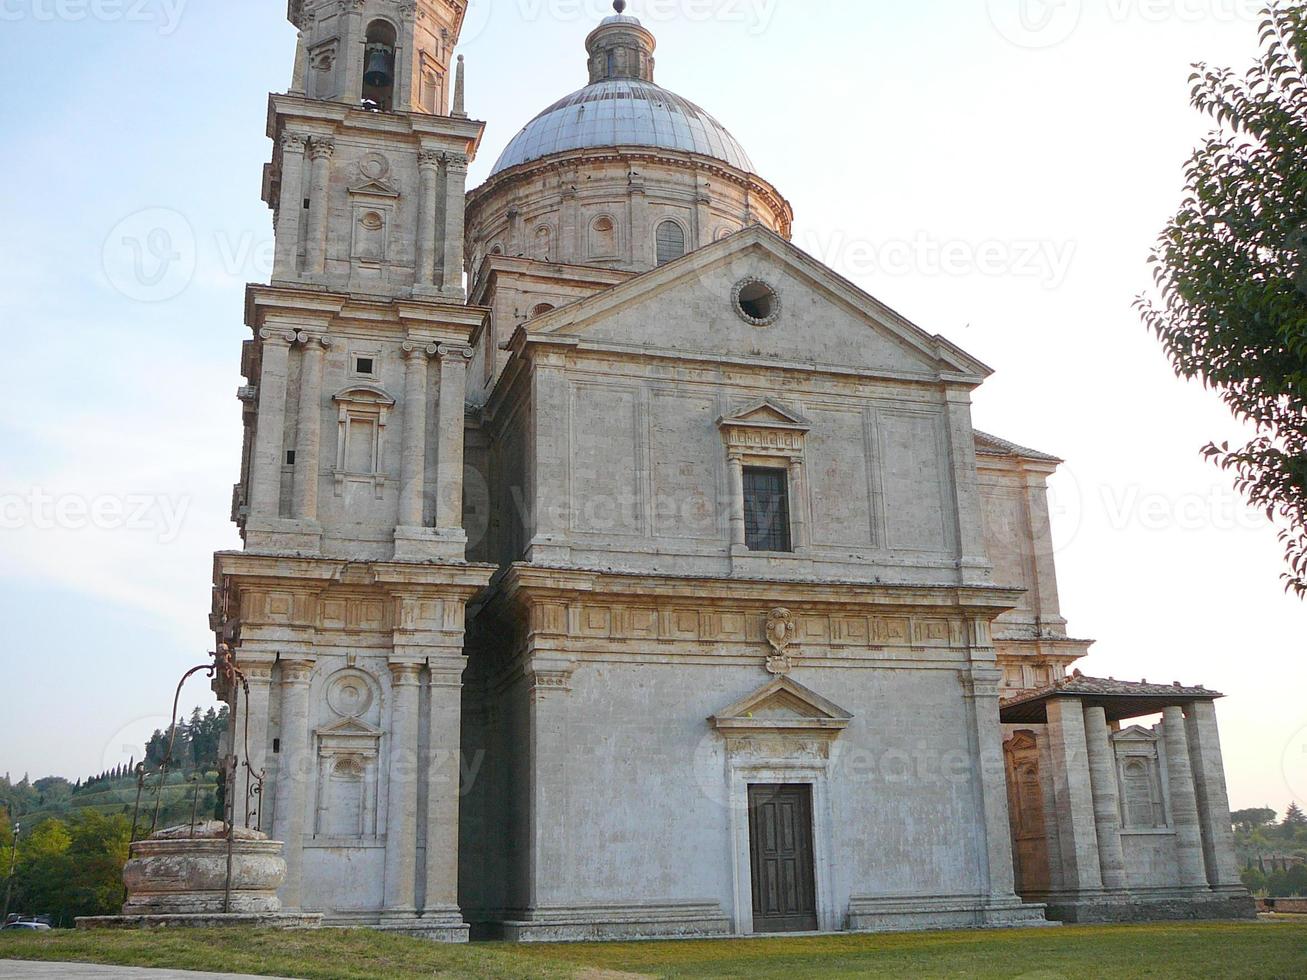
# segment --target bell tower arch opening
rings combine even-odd
[[[395,73],[397,32],[393,25],[384,20],[377,20],[368,25],[364,53],[363,85],[361,95],[364,105],[389,113],[394,107]]]

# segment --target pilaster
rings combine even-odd
[[[440,159],[440,151],[423,149],[418,154],[419,174],[419,208],[416,247],[416,274],[415,291],[434,289],[437,264],[437,242],[438,194]]]
[[[985,890],[992,899],[1011,901],[1015,892],[1015,878],[999,710],[1001,671],[991,666],[993,659],[988,620],[973,620],[971,624],[973,655],[979,662],[963,675],[963,689],[968,708],[969,735],[972,742],[975,790],[982,826],[981,877],[988,886]]]
[[[259,332],[262,351],[258,398],[259,402],[254,451],[250,472],[251,485],[248,490],[250,524],[276,521],[280,518],[281,478],[284,449],[290,347],[297,341],[297,333],[288,329],[266,328]]]
[[[335,150],[335,142],[331,137],[313,136],[309,151],[311,164],[308,227],[305,255],[305,274],[310,278],[323,276],[325,270],[331,209],[330,192],[331,163]]]
[[[444,258],[441,291],[447,297],[460,301],[466,299],[466,291],[464,287],[464,251],[466,186],[469,162],[467,157],[461,154],[449,153],[445,158]]]
[[[288,131],[282,134],[280,148],[280,190],[276,218],[273,281],[295,281],[299,274],[299,252],[301,237],[304,156],[308,146],[308,137],[305,133]]]
[[[980,492],[976,467],[974,433],[971,421],[971,398],[969,389],[958,386],[948,387],[945,394],[947,414],[949,451],[956,504],[956,542],[960,582],[965,584],[989,582],[992,572],[992,565],[987,556]]]
[[[324,336],[303,334],[299,336],[303,343],[301,365],[294,479],[293,511],[295,520],[314,525],[318,520],[318,502],[321,474],[322,392],[325,353],[332,345],[332,341]]]
[[[393,662],[389,665],[392,678],[392,707],[390,728],[388,800],[387,811],[383,923],[416,919],[416,891],[418,775],[418,728],[420,663]]]
[[[287,877],[281,892],[282,902],[287,909],[296,910],[303,907],[303,844],[308,803],[308,784],[313,768],[309,730],[309,692],[315,661],[307,659],[281,662],[281,750],[279,759],[276,815],[273,837],[284,842]]]
[[[460,782],[462,695],[462,676],[467,659],[451,651],[451,655],[430,658],[428,662],[429,687],[428,750],[426,762],[427,798],[425,837],[425,891],[423,905],[423,922],[439,919],[461,928],[463,922],[458,901]]]

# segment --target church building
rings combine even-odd
[[[249,286],[241,367],[245,446],[232,507],[245,547],[216,555],[213,628],[250,684],[233,743],[264,788],[241,821],[285,843],[284,907],[324,913],[326,920],[462,942],[469,934],[526,941],[982,926],[1252,915],[1238,875],[1212,690],[1091,678],[1072,668],[1089,650],[1060,615],[1046,483],[1061,461],[972,428],[971,397],[992,370],[947,340],[912,323],[792,244],[793,208],[713,115],[656,83],[656,37],[622,3],[585,38],[587,85],[547,107],[510,141],[484,185],[466,187],[485,127],[467,114],[458,42],[467,0],[289,0],[299,40],[290,90],[270,97],[264,197],[275,217],[275,267],[269,284]]]

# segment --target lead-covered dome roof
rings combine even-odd
[[[540,113],[510,142],[493,169],[492,175],[555,154],[590,148],[623,146],[646,147],[693,153],[719,160],[748,173],[755,172],[747,152],[720,122],[696,104],[653,83],[637,79],[608,79],[588,86],[564,98]]]
[[[741,145],[720,122],[696,104],[654,83],[655,38],[635,17],[624,15],[625,3],[617,3],[618,15],[604,20],[587,38],[590,84],[551,105],[532,120],[511,141],[493,168],[492,176],[515,167],[556,154],[594,148],[639,147],[691,153],[715,159],[748,173],[755,173],[752,161]]]

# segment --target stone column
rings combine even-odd
[[[1084,720],[1102,883],[1105,889],[1119,890],[1127,887],[1121,832],[1119,801],[1114,753],[1109,738],[1109,730],[1104,708],[1088,705],[1084,710]]]
[[[331,165],[335,144],[332,138],[315,136],[312,140],[309,152],[311,161],[310,200],[306,246],[305,269],[306,274],[318,276],[324,274],[327,251],[330,210],[330,187]]]
[[[474,352],[471,347],[458,345],[440,345],[438,351],[440,358],[440,381],[439,400],[436,528],[444,534],[461,531],[463,520],[463,476],[465,449],[465,407],[467,367]]]
[[[287,877],[282,890],[282,904],[289,909],[303,908],[303,844],[310,777],[314,769],[310,734],[309,701],[310,684],[314,665],[311,661],[297,660],[281,663],[281,745],[278,778],[276,815],[273,837],[284,842]]]
[[[237,772],[235,804],[233,810],[235,824],[262,831],[267,814],[263,812],[272,795],[272,787],[265,784],[261,798],[246,800],[247,775],[250,785],[254,785],[253,776],[267,774],[268,728],[272,673],[272,660],[253,662],[242,658],[239,665],[249,685],[249,693],[239,705],[236,723],[233,727],[236,737],[232,750],[241,767]],[[247,762],[249,769],[243,767]]]
[[[430,659],[429,740],[427,761],[426,886],[423,908],[424,919],[447,917],[462,923],[458,899],[460,779],[462,695],[462,674],[467,660],[460,655]]]
[[[567,762],[569,754],[569,715],[572,665],[565,660],[541,659],[529,662],[525,668],[530,689],[528,757],[530,761],[529,864],[528,900],[531,908],[568,903],[568,895],[559,893],[562,882],[558,875],[547,870],[565,866],[565,857],[572,844],[559,829],[567,826]]]
[[[445,162],[445,207],[444,252],[442,290],[446,295],[462,298],[466,295],[463,283],[464,267],[465,205],[468,161],[465,156],[458,154],[447,154]]]
[[[303,522],[316,523],[318,519],[318,501],[321,467],[320,462],[322,423],[322,386],[325,351],[332,344],[326,337],[301,335],[304,339],[301,367],[294,479],[293,511],[295,519]]]
[[[956,542],[960,576],[963,581],[987,580],[991,577],[992,565],[987,555],[974,446],[974,433],[971,422],[971,398],[969,390],[961,387],[949,387],[946,393],[949,443],[953,480],[957,501]]]
[[[421,150],[418,157],[419,167],[419,206],[416,251],[416,286],[429,288],[434,287],[437,262],[436,246],[437,242],[437,214],[440,153],[429,150]]]
[[[733,548],[742,549],[747,547],[744,489],[743,462],[739,455],[732,454],[728,460],[728,485],[731,496],[730,511],[731,544]]]
[[[793,543],[796,550],[805,551],[810,547],[810,528],[808,510],[808,497],[804,462],[794,458],[789,465],[791,502],[791,520],[794,539]]]
[[[990,623],[983,619],[973,619],[969,625],[973,660],[979,660],[963,678],[964,696],[968,703],[968,733],[973,753],[975,794],[982,823],[982,881],[988,883],[987,893],[992,898],[1010,901],[1015,892],[1015,875],[999,707],[1001,671],[991,665],[993,654]]]
[[[1177,852],[1181,885],[1187,887],[1206,888],[1208,883],[1194,782],[1183,710],[1179,705],[1163,709],[1163,733],[1166,755],[1172,827],[1176,834]]]
[[[250,519],[257,521],[270,522],[280,519],[281,488],[284,453],[287,389],[290,345],[296,341],[296,333],[288,330],[264,329],[259,334],[262,344],[262,360],[259,384],[258,418],[247,492]]]
[[[420,528],[425,525],[424,517],[428,386],[428,359],[432,350],[425,345],[409,342],[402,345],[405,361],[404,425],[403,432],[399,513],[399,527]]]
[[[1102,880],[1083,711],[1080,702],[1073,698],[1050,699],[1047,709],[1049,743],[1056,797],[1056,808],[1061,855],[1063,887],[1070,892],[1101,892]]]
[[[1189,705],[1186,710],[1186,732],[1194,780],[1209,884],[1215,889],[1243,889],[1236,856],[1226,781],[1215,707],[1212,701],[1199,701]]]
[[[413,663],[391,663],[392,685],[392,711],[390,727],[388,804],[387,808],[383,919],[411,919],[416,917],[416,874],[417,846],[419,694],[420,665]]]
[[[299,269],[298,255],[301,236],[301,223],[303,192],[303,159],[309,138],[304,134],[287,132],[282,135],[281,144],[280,193],[276,218],[273,280],[292,281],[298,277]]]

